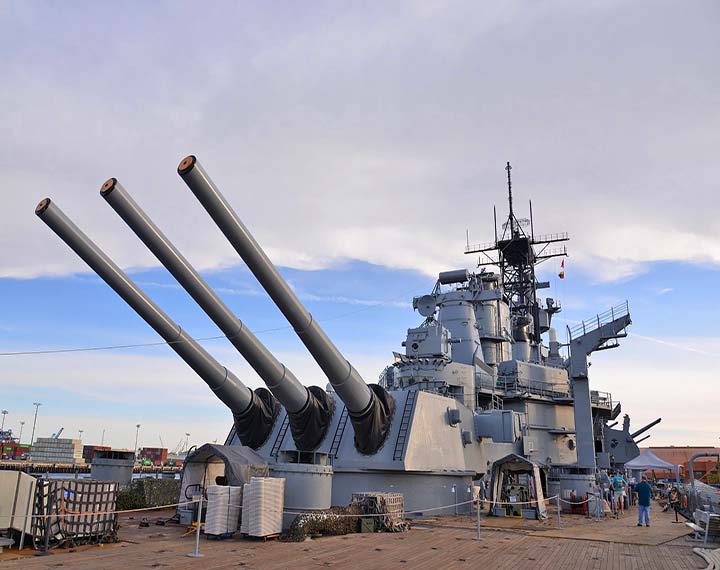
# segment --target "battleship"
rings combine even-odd
[[[286,508],[312,511],[350,503],[353,493],[372,491],[403,493],[407,511],[470,512],[476,482],[490,477],[494,467],[509,462],[525,466],[532,475],[533,496],[584,497],[598,492],[601,472],[619,467],[639,454],[638,437],[660,420],[633,431],[618,399],[589,385],[588,356],[597,351],[618,347],[632,321],[627,302],[566,328],[567,342],[562,344],[553,318],[562,310],[557,300],[539,295],[550,283],[537,280],[536,266],[550,259],[566,256],[567,233],[535,234],[531,203],[529,220],[516,217],[510,163],[507,169],[508,216],[499,226],[495,217],[494,240],[486,244],[466,247],[465,254],[480,256],[474,271],[462,269],[439,273],[434,289],[413,299],[412,306],[423,321],[411,328],[376,383],[368,383],[347,360],[300,301],[194,155],[181,160],[177,172],[293,328],[326,377],[309,387],[273,355],[229,308],[115,178],[106,181],[99,193],[191,296],[263,380],[267,388],[250,389],[166,314],[48,197],[37,206],[35,213],[147,322],[214,392],[230,411],[234,420],[225,445],[250,449],[268,464],[271,476],[286,478]]]

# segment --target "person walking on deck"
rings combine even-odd
[[[627,485],[626,481],[618,471],[615,476],[612,480],[612,484],[614,491],[614,496],[617,501],[619,514],[623,514],[624,512],[625,492]]]
[[[643,474],[641,482],[635,486],[635,490],[638,495],[638,521],[637,526],[642,526],[642,519],[644,518],[646,527],[650,527],[650,505],[652,490],[651,486],[647,480],[647,475]]]

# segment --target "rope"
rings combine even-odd
[[[491,501],[487,501],[492,505],[536,505],[540,502],[548,502],[552,500],[559,498],[556,494],[555,496],[549,497],[540,501],[536,499],[530,501],[524,502],[511,502]]]
[[[150,511],[195,504],[204,499],[188,501],[145,508],[110,511],[93,511],[73,512],[64,508],[64,497],[61,497],[60,512],[46,515],[33,515],[17,516],[17,518],[56,518],[84,516],[122,514]],[[539,501],[536,499],[524,502],[487,501],[491,505],[530,505],[537,506],[540,502],[547,503],[555,500],[572,505],[580,505],[590,502],[590,498],[577,502],[565,500],[556,495]],[[447,509],[479,502],[478,500],[470,500],[436,507],[420,508],[401,512],[404,515],[429,512]],[[364,517],[387,516],[389,513],[364,515],[324,513],[328,516],[335,517]],[[297,515],[306,514],[319,514],[323,511],[304,511],[282,510],[283,514]],[[242,509],[242,505],[228,505],[228,509],[231,506],[236,506]]]
[[[574,505],[579,505],[588,503],[588,502],[592,499],[588,498],[583,501],[570,501],[560,498],[559,500],[564,503]]]
[[[65,509],[61,500],[61,512],[44,515],[27,515],[23,517],[18,516],[17,518],[50,518],[54,517],[58,518],[99,515],[125,514],[137,512],[142,512],[195,504],[205,499],[195,500],[144,508],[112,511],[93,511],[73,512]],[[422,512],[423,513],[452,508],[477,502],[475,499],[437,507],[421,508],[401,512],[404,515]],[[365,517],[384,516],[388,516],[388,513],[367,515],[345,514],[340,514],[326,513],[327,516],[338,517],[356,517],[361,516]],[[299,515],[302,514],[318,514],[318,511],[296,511],[284,510],[283,514]],[[500,502],[490,503],[497,504],[517,505],[530,504],[536,505],[538,501],[535,500],[527,502],[506,503]],[[557,498],[558,495],[544,499],[540,502],[548,502]],[[233,505],[238,507],[242,509],[242,505]]]
[[[188,505],[197,503],[200,501],[189,501],[152,507],[134,509],[110,511],[88,511],[74,512],[65,509],[61,500],[60,512],[42,515],[24,515],[26,516],[15,515],[16,518],[24,519],[33,518],[45,519],[50,518],[60,518],[82,516],[104,515],[121,514],[148,511]]]

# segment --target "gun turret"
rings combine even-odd
[[[256,449],[262,445],[269,435],[279,410],[279,404],[268,390],[260,388],[254,392],[242,383],[233,373],[218,362],[164,312],[106,255],[48,198],[40,202],[36,209],[36,214],[52,230],[81,258],[167,342],[170,347],[204,380],[217,396],[232,412],[240,441],[245,445]]]
[[[138,205],[116,179],[112,178],[102,186],[101,195],[217,325],[263,380],[273,394],[288,412],[292,436],[298,449],[310,451],[315,449],[323,440],[332,416],[334,401],[322,388],[314,386],[309,389],[302,385],[292,372],[279,362],[230,309]]]
[[[179,174],[279,308],[328,378],[335,391],[345,404],[354,428],[356,446],[362,453],[373,454],[380,448],[388,433],[395,402],[388,392],[378,385],[368,385],[334,345],[285,281],[194,156],[189,156],[182,160],[178,168]]]

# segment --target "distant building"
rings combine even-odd
[[[146,459],[150,461],[157,466],[163,465],[166,461],[168,457],[168,449],[164,448],[148,447],[144,447],[140,449],[139,455],[140,459]]]
[[[694,454],[701,453],[720,453],[720,448],[709,446],[655,446],[647,447],[660,458],[673,464],[682,466],[681,472],[681,476],[688,477],[689,469],[689,460]],[[710,472],[716,471],[718,462],[717,458],[698,458],[694,463],[695,478],[699,479],[704,477]],[[672,474],[656,470],[656,476],[674,476]]]
[[[86,463],[91,463],[95,452],[100,450],[105,451],[112,449],[108,446],[88,445],[84,445],[83,448],[82,456]]]

